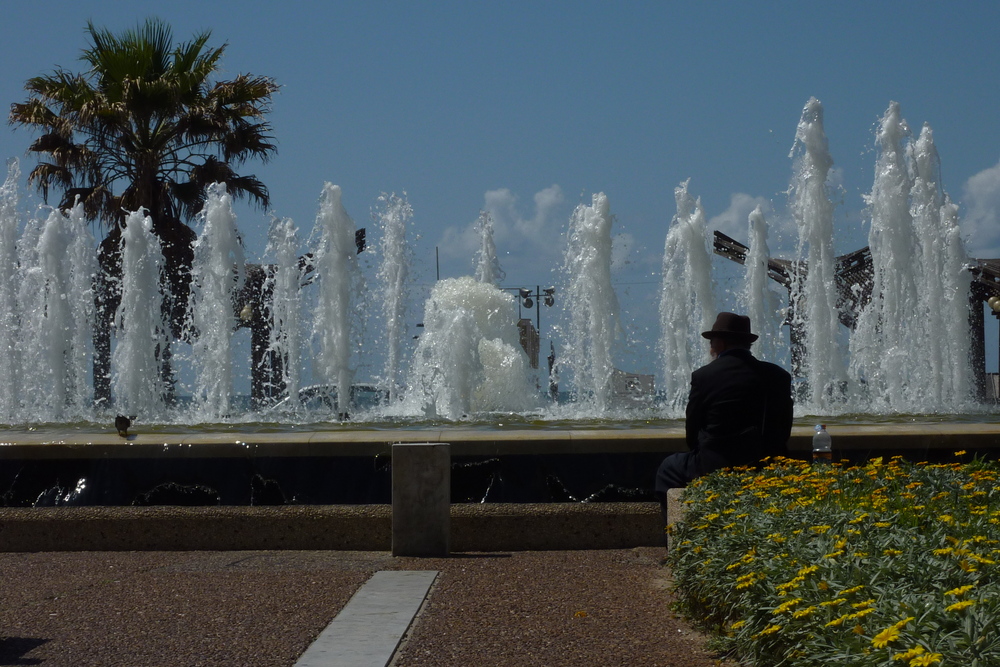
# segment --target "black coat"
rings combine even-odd
[[[793,403],[791,391],[791,375],[779,366],[755,359],[749,350],[729,349],[711,362],[692,373],[690,394],[686,412],[686,441],[691,451],[715,454],[712,459],[722,458],[728,466],[752,464],[767,456],[786,454],[791,429]]]

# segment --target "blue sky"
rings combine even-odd
[[[795,2],[380,2],[284,3],[64,1],[39,0],[5,7],[0,25],[0,101],[24,101],[23,80],[60,66],[77,70],[87,20],[117,30],[156,15],[172,25],[176,40],[210,28],[214,43],[228,42],[224,74],[250,72],[273,77],[281,87],[271,116],[279,152],[270,164],[245,166],[269,185],[275,214],[293,218],[303,231],[311,230],[324,181],[342,186],[345,206],[360,226],[366,226],[380,192],[405,192],[412,207],[416,281],[427,285],[435,274],[435,246],[439,249],[441,278],[472,272],[469,228],[485,207],[494,213],[497,246],[509,286],[558,284],[563,236],[573,208],[599,191],[609,195],[622,262],[615,274],[631,339],[649,344],[664,238],[675,209],[673,189],[685,179],[704,207],[711,226],[745,241],[747,215],[758,202],[765,205],[776,255],[794,248],[784,194],[791,176],[790,150],[802,107],[812,95],[823,103],[829,144],[843,198],[836,211],[836,250],[842,253],[866,245],[863,195],[872,189],[876,122],[895,99],[915,133],[927,121],[934,129],[947,192],[960,204],[971,255],[1000,257],[1000,81],[999,2]],[[268,216],[243,207],[237,212],[251,258],[263,253]],[[0,157],[23,156],[33,134],[6,126],[0,129]],[[636,370],[651,370],[648,346],[630,361]],[[735,280],[720,269],[720,293]],[[21,157],[25,174],[33,163]]]

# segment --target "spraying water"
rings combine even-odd
[[[756,352],[760,358],[771,360],[777,359],[782,345],[780,334],[781,317],[779,312],[780,306],[777,296],[769,287],[768,266],[770,253],[767,242],[768,228],[761,206],[758,205],[748,217],[749,235],[749,248],[745,262],[747,272],[745,287],[740,297],[740,305],[751,321],[751,330],[760,336],[755,344]]]
[[[82,205],[78,203],[67,215],[53,208],[45,220],[32,221],[26,226],[18,254],[20,287],[18,295],[21,340],[16,347],[25,369],[31,368],[32,372],[24,377],[22,388],[24,413],[37,420],[56,420],[80,418],[90,412],[92,391],[88,383],[94,309],[92,281],[96,271],[96,258],[93,252],[94,241],[84,222]]]
[[[424,330],[417,347],[405,405],[410,414],[451,419],[460,419],[476,412],[521,412],[537,407],[538,395],[532,383],[527,357],[519,344],[516,323],[517,308],[514,298],[496,287],[468,277],[438,281],[425,305]]]
[[[19,336],[19,324],[17,298],[18,278],[17,243],[19,224],[17,208],[19,200],[17,184],[20,177],[18,160],[11,160],[8,165],[8,174],[0,190],[0,315],[0,352],[0,376],[6,380],[0,383],[0,421],[13,422],[18,416],[21,392],[20,381],[22,377],[20,359],[17,353]]]
[[[294,407],[298,402],[301,385],[302,342],[301,337],[301,285],[303,271],[299,261],[298,252],[299,244],[297,230],[292,220],[288,218],[279,219],[275,218],[270,225],[265,256],[274,258],[274,265],[267,275],[264,291],[272,295],[270,314],[269,351],[281,360],[282,375],[281,380]]]
[[[140,415],[147,421],[162,415],[166,408],[167,387],[162,374],[163,354],[168,344],[169,323],[165,321],[160,277],[164,261],[159,241],[152,231],[152,219],[140,211],[128,215],[122,235],[122,262],[121,301],[114,316],[117,344],[112,355],[112,385],[118,411],[125,414]]]
[[[958,227],[958,209],[942,189],[938,156],[929,126],[913,142],[895,103],[880,123],[875,181],[869,199],[874,298],[859,312],[853,333],[839,325],[832,245],[833,209],[827,189],[831,161],[819,102],[811,98],[803,110],[792,152],[795,162],[789,198],[800,236],[794,317],[806,340],[802,369],[808,390],[798,412],[960,412],[973,407],[969,362],[968,299],[971,278]],[[382,196],[380,290],[389,351],[385,375],[391,391],[406,394],[380,413],[458,418],[484,411],[535,411],[541,397],[518,342],[516,299],[494,286],[502,279],[488,214],[481,215],[475,276],[436,284],[426,305],[425,328],[405,382],[401,348],[410,254],[405,237],[411,211],[404,198]],[[0,313],[0,374],[8,379],[0,389],[0,418],[13,422],[95,418],[88,381],[92,353],[94,246],[80,207],[17,220],[17,165],[13,162],[0,193]],[[352,300],[360,284],[353,223],[342,206],[340,188],[326,184],[314,234],[316,251],[308,268],[299,265],[297,232],[289,220],[273,223],[267,253],[275,258],[262,295],[273,322],[269,350],[283,360],[283,379],[294,397],[307,372],[349,396],[356,313]],[[574,416],[605,415],[612,397],[613,349],[619,331],[618,302],[610,280],[612,218],[606,196],[601,193],[572,213],[564,267],[568,320],[561,363],[582,401]],[[195,255],[189,329],[196,409],[177,418],[197,422],[229,417],[233,382],[233,291],[241,286],[244,258],[225,186],[210,187]],[[684,182],[676,191],[677,211],[666,236],[660,304],[662,368],[668,415],[684,402],[691,371],[707,359],[699,332],[710,327],[716,310],[704,211]],[[124,237],[122,302],[112,362],[115,398],[130,411],[162,411],[162,382],[155,350],[165,344],[155,246],[144,216],[132,214]],[[767,348],[777,325],[775,295],[766,288],[767,225],[759,208],[750,215],[747,285],[741,302],[761,336],[762,356],[779,356]],[[313,323],[317,353],[304,355],[299,335],[305,289],[317,300]],[[850,338],[850,367],[842,342]]]
[[[873,221],[869,236],[873,262],[873,299],[862,311],[852,343],[852,373],[865,384],[866,394],[878,409],[890,411],[934,411],[946,406],[959,410],[969,402],[971,393],[969,378],[968,293],[971,278],[966,269],[967,260],[957,233],[956,210],[941,187],[939,161],[931,129],[925,125],[917,142],[910,141],[908,128],[897,103],[892,102],[883,117],[877,136],[880,150],[876,165],[876,176],[869,202]]]
[[[319,348],[316,360],[315,374],[319,382],[337,387],[338,409],[342,414],[348,410],[350,390],[353,373],[350,366],[353,305],[352,298],[359,276],[356,258],[355,224],[342,205],[340,187],[326,182],[323,189],[314,234],[318,239],[313,261],[319,290],[313,333],[318,340]]]
[[[711,262],[707,245],[705,214],[700,202],[688,193],[688,180],[675,189],[676,212],[666,237],[662,269],[663,280],[659,307],[661,330],[659,345],[663,371],[663,390],[668,411],[677,412],[685,404],[690,384],[690,374],[706,361],[706,349],[699,333],[710,329],[715,318],[715,301],[711,275]]]
[[[378,225],[382,232],[381,248],[381,264],[378,271],[378,281],[382,297],[382,314],[384,318],[387,349],[384,373],[390,402],[395,402],[401,393],[402,379],[402,355],[405,333],[406,304],[408,296],[408,279],[411,253],[406,236],[407,225],[413,214],[412,208],[404,197],[382,193],[379,199],[380,207],[377,216]]]
[[[790,207],[799,230],[799,265],[806,269],[795,272],[792,290],[792,324],[805,332],[805,356],[798,371],[808,379],[806,402],[812,411],[824,413],[843,401],[842,388],[846,379],[846,370],[840,341],[836,286],[834,278],[835,260],[833,249],[833,206],[827,190],[827,180],[833,163],[823,125],[823,107],[816,98],[811,98],[803,109],[790,156],[794,159],[792,183],[790,189]]]
[[[920,348],[922,327],[917,314],[911,303],[917,287],[916,275],[919,251],[910,210],[910,194],[912,186],[903,141],[910,134],[897,103],[892,102],[884,115],[877,133],[878,153],[875,180],[868,201],[872,216],[869,240],[873,263],[873,298],[860,314],[857,327],[851,342],[852,373],[873,400],[889,409],[901,409],[908,404],[908,396],[917,377],[911,373],[912,365],[906,361]]]
[[[910,398],[926,410],[943,404],[960,405],[970,401],[972,388],[967,370],[970,347],[968,335],[961,335],[966,331],[969,314],[967,297],[972,275],[967,271],[968,259],[961,243],[957,226],[957,208],[942,189],[940,175],[940,162],[930,126],[925,123],[917,141],[909,145],[910,161],[915,176],[911,193],[911,212],[919,248],[919,270],[916,276],[919,315],[918,322],[924,326],[921,338],[930,343],[925,353],[918,356],[919,371],[923,377],[936,378],[935,382],[925,382],[911,389]]]
[[[480,235],[480,246],[476,259],[475,279],[479,281],[497,286],[504,280],[505,274],[500,265],[497,255],[493,232],[493,222],[491,214],[487,211],[481,211],[477,224]]]
[[[601,413],[610,407],[613,366],[613,343],[621,331],[618,300],[611,282],[612,225],[613,221],[607,197],[604,193],[593,194],[591,206],[578,205],[569,221],[568,240],[563,271],[568,278],[565,303],[570,316],[567,345],[562,361],[572,372],[579,399]]]
[[[235,323],[232,293],[242,287],[245,277],[245,261],[242,247],[236,228],[236,217],[232,210],[232,201],[224,184],[217,183],[208,187],[206,205],[201,217],[203,229],[195,243],[190,303],[189,309],[193,327],[193,354],[197,373],[195,397],[203,416],[222,417],[229,415],[233,384],[232,335]]]

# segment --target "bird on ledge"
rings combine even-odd
[[[118,435],[124,438],[128,436],[128,429],[131,424],[131,420],[129,417],[122,415],[118,415],[115,419],[115,428],[117,429]]]

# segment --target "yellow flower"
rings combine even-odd
[[[809,616],[816,611],[817,608],[814,606],[810,606],[804,609],[797,610],[792,613],[792,617],[797,619],[798,618],[808,617]]]
[[[819,567],[816,565],[811,565],[801,568],[797,573],[800,577],[818,571]]]
[[[917,645],[903,653],[899,653],[893,656],[893,660],[905,661],[909,661],[918,656],[922,655],[925,651],[924,647]]]
[[[971,584],[962,586],[949,590],[944,593],[945,596],[961,596],[970,591],[975,587],[975,584]]]
[[[944,656],[940,653],[930,653],[914,658],[909,663],[910,667],[925,667],[942,662]]]
[[[827,623],[826,623],[824,627],[833,627],[840,626],[845,620],[849,620],[849,615],[845,614]]]
[[[800,598],[794,598],[782,603],[772,611],[772,614],[778,614],[783,613],[803,600]]]
[[[751,638],[755,639],[775,633],[781,630],[782,626],[777,624],[773,624],[768,626],[764,629]]]
[[[973,606],[975,602],[971,600],[964,600],[955,603],[946,607],[945,610],[949,612],[954,611],[959,611],[966,608]]]
[[[965,455],[967,453],[966,450],[959,450],[954,453],[955,456],[957,457]]]
[[[736,630],[744,626],[745,624],[745,620],[741,620],[734,622],[730,627],[730,629]]]
[[[874,636],[871,642],[876,648],[885,648],[890,643],[899,638],[900,630],[894,626],[890,626]]]

